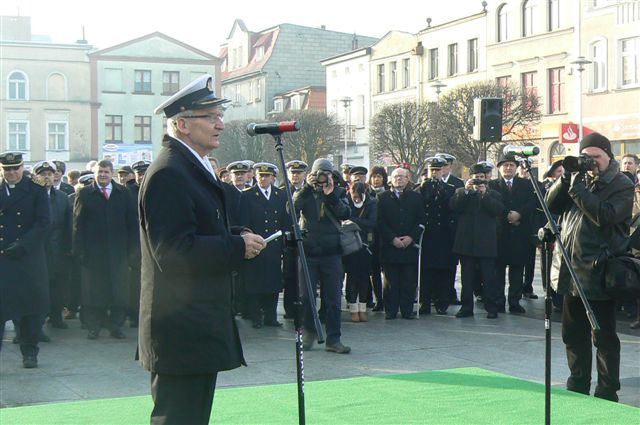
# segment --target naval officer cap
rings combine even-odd
[[[37,163],[33,166],[33,169],[35,174],[39,174],[44,171],[50,171],[56,173],[54,172],[58,169],[57,168],[54,162],[44,160],[46,161],[41,161]]]
[[[131,169],[136,172],[143,172],[147,170],[151,164],[151,161],[145,160],[140,160],[131,164]]]
[[[237,172],[245,172],[249,171],[250,167],[248,163],[245,161],[235,161],[227,165],[226,169],[230,172],[232,173]]]
[[[441,169],[447,165],[448,164],[448,160],[441,156],[433,156],[435,157],[430,157],[425,160],[429,169]]]
[[[89,174],[82,175],[78,180],[79,183],[85,186],[89,185],[90,184],[95,180],[95,176],[93,173],[89,173]]]
[[[168,119],[181,112],[189,110],[194,110],[210,108],[226,104],[231,101],[230,100],[217,97],[213,89],[213,76],[206,74],[193,81],[183,88],[153,110],[155,114],[159,114],[163,112]]]
[[[126,165],[124,165],[116,172],[119,174],[133,174],[134,171],[133,170],[130,166]]]
[[[23,165],[23,158],[22,153],[18,152],[5,152],[0,155],[0,166],[4,168],[5,167],[18,167]]]
[[[435,156],[443,159],[448,163],[450,164],[454,162],[456,159],[456,157],[450,154],[446,153],[437,153]]]
[[[278,167],[273,164],[266,162],[259,162],[261,163],[256,163],[253,168],[258,175],[265,174],[270,174],[276,176],[277,176],[278,172]]]
[[[308,164],[303,161],[299,160],[293,160],[291,161],[290,161],[285,164],[286,168],[292,172],[302,172],[307,170],[308,166]]]
[[[352,175],[365,175],[368,173],[368,169],[366,167],[362,166],[355,166],[351,168],[350,173]]]

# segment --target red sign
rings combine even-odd
[[[560,131],[560,139],[561,143],[579,143],[579,125],[574,123],[562,123]],[[594,132],[594,131],[587,127],[583,126],[583,137]]]

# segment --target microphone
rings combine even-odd
[[[300,127],[297,121],[284,121],[286,122],[270,123],[260,123],[262,124],[251,123],[247,125],[247,132],[250,136],[254,136],[262,134],[279,135],[285,132],[299,131]]]
[[[506,156],[515,156],[526,157],[535,156],[540,153],[540,148],[536,146],[526,146],[510,145],[506,145],[503,150],[503,154]]]

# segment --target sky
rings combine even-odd
[[[228,36],[235,19],[242,19],[249,31],[257,32],[282,23],[287,23],[315,27],[325,26],[329,30],[353,33],[380,38],[390,30],[398,30],[415,33],[427,26],[426,19],[431,16],[433,26],[482,11],[481,0],[394,0],[390,2],[376,2],[349,0],[233,0],[229,1],[213,0],[150,1],[146,0],[110,0],[102,2],[94,0],[1,0],[0,5],[0,15],[19,16],[30,16],[32,33],[38,35],[48,35],[54,43],[73,43],[82,37],[82,26],[89,44],[102,49],[157,31],[212,54],[216,55]]]

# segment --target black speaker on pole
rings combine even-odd
[[[503,102],[503,98],[484,97],[486,98],[478,98],[474,99],[474,121],[473,136],[474,140],[486,142],[498,142],[502,140],[502,122]]]

